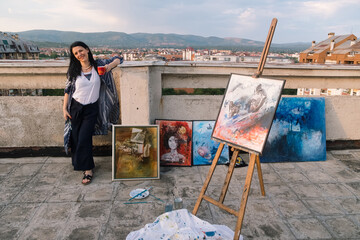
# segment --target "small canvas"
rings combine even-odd
[[[212,136],[216,140],[224,142],[236,147],[261,154],[263,150],[272,122],[281,94],[285,81],[283,80],[278,80],[262,78],[254,78],[236,74],[232,74],[229,81],[225,94],[216,122]]]
[[[325,113],[325,99],[322,97],[287,97],[281,99],[277,110],[273,122],[262,156],[260,158],[261,162],[286,162],[309,161],[322,161],[326,160],[326,136]]]
[[[191,160],[192,138],[192,121],[186,121],[164,120],[156,120],[156,124],[159,125],[160,135],[160,164],[166,166],[191,166]]]
[[[218,149],[220,143],[217,142],[211,139],[211,135],[216,121],[193,121],[193,165],[210,165],[212,162]],[[225,164],[229,162],[229,149],[227,145],[225,145],[219,158],[217,164]]]
[[[157,125],[141,126],[135,126],[113,125],[112,158],[112,180],[128,180],[151,179],[160,179],[160,174],[159,149],[158,145],[159,141],[159,130]]]

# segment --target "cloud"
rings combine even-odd
[[[49,29],[69,31],[92,32],[101,30],[108,31],[112,30],[119,26],[126,24],[125,20],[119,21],[118,17],[112,14],[106,9],[106,5],[95,2],[80,0],[72,0],[52,1],[38,0],[26,1],[14,0],[6,4],[7,8],[8,14],[2,14],[0,25],[0,29],[3,31],[21,31],[35,29]]]
[[[40,14],[51,21],[50,23],[56,26],[56,22],[63,22],[63,28],[67,27],[71,29],[83,32],[94,31],[95,28],[99,29],[103,28],[106,32],[114,27],[123,24],[127,23],[123,21],[120,22],[118,18],[105,10],[102,4],[98,4],[94,2],[90,2],[81,0],[64,0],[62,1],[54,1],[52,6],[42,10]]]
[[[34,29],[48,29],[85,32],[116,31],[130,33],[138,32],[191,34],[204,36],[237,37],[265,41],[271,21],[275,16],[279,20],[274,37],[274,42],[286,42],[320,40],[325,39],[328,31],[333,31],[337,34],[347,34],[352,30],[360,32],[359,17],[357,12],[360,7],[360,1],[356,0],[261,0],[257,1],[239,0],[196,0],[163,1],[159,0],[105,0],[101,1],[95,0],[64,0],[60,1],[38,0],[14,0],[5,2],[0,10],[0,31],[22,31]]]
[[[257,15],[255,9],[251,8],[246,8],[248,9],[244,9],[241,13],[238,14],[236,24],[237,22],[237,28],[242,31],[250,31],[257,26]]]
[[[223,14],[233,15],[237,15],[241,14],[244,10],[241,8],[237,8],[235,9],[227,9],[223,11]]]
[[[316,16],[317,17],[328,18],[334,15],[344,4],[344,2],[342,1],[306,1],[302,3],[302,7],[301,12],[304,13]]]

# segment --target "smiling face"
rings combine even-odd
[[[79,62],[80,60],[80,63],[88,63],[89,61],[89,50],[81,46],[76,46],[72,48],[72,52],[75,57]]]

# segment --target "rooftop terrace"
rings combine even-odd
[[[129,193],[134,189],[152,186],[150,193],[163,201],[172,200],[179,196],[183,199],[184,207],[191,212],[193,208],[209,169],[208,165],[184,168],[176,167],[161,167],[161,180],[111,182],[111,157],[96,157],[95,178],[90,185],[84,186],[80,183],[81,173],[72,171],[70,158],[38,157],[36,158],[0,158],[0,239],[107,239],[125,239],[130,232],[144,227],[146,223],[151,223],[164,212],[165,204],[151,196],[144,199],[149,203],[133,204],[123,204],[130,198]],[[262,164],[266,196],[261,195],[256,170],[254,175],[242,229],[242,234],[245,239],[347,239],[360,239],[360,150],[343,150],[341,151],[329,151],[325,162],[274,163]],[[226,225],[234,231],[237,218],[207,202],[203,201],[196,216],[212,224]],[[224,203],[237,211],[239,206],[247,168],[236,168]],[[217,167],[207,193],[210,197],[218,198],[227,170],[227,166],[221,165]],[[246,160],[248,155],[242,155]]]
[[[162,200],[174,199],[175,195],[183,198],[185,208],[192,211],[208,171],[208,166],[198,166],[185,168],[161,167],[161,180],[111,182],[111,135],[95,137],[95,149],[105,148],[105,156],[96,158],[95,179],[89,187],[81,185],[81,174],[73,171],[68,157],[53,157],[64,156],[62,145],[63,137],[62,96],[0,96],[0,114],[2,122],[0,131],[0,239],[124,239],[129,232],[141,228],[164,212],[164,204],[154,198],[146,199],[151,203],[126,205],[122,204],[129,199],[129,192],[135,188],[153,186],[151,193]],[[360,234],[360,155],[359,146],[360,98],[355,96],[326,96],[326,131],[328,147],[327,161],[321,162],[275,163],[262,164],[266,195],[261,197],[258,179],[255,171],[242,231],[246,239],[357,239]],[[163,88],[225,88],[231,73],[250,75],[255,72],[257,65],[186,62],[179,63],[143,62],[139,63],[127,63],[115,69],[114,74],[120,97],[122,124],[141,125],[151,124],[156,119],[201,120],[215,120],[223,95],[163,95]],[[266,65],[263,77],[286,79],[285,88],[345,88],[360,89],[360,66],[310,65]],[[62,89],[65,83],[66,61],[7,61],[0,64],[0,89]],[[223,224],[235,230],[236,218],[204,201],[197,216],[213,224]],[[236,168],[224,203],[232,208],[238,209],[247,168]],[[218,197],[227,169],[226,165],[218,166],[208,191],[214,198]],[[24,158],[13,158],[19,151]]]

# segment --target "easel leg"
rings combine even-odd
[[[247,173],[243,192],[240,206],[238,218],[235,230],[234,239],[234,240],[238,240],[240,236],[242,224],[244,218],[247,201],[250,190],[252,178],[256,160],[257,155],[251,153],[250,157],[248,169]]]
[[[258,174],[259,180],[261,191],[262,196],[265,196],[265,191],[263,179],[261,167],[259,156],[260,155],[256,155],[256,162]]]
[[[236,161],[239,151],[240,150],[235,150],[233,153],[232,158],[230,162],[230,164],[228,168],[228,172],[223,186],[219,200],[220,203],[223,203],[224,200],[226,195],[231,178],[233,173]]]
[[[209,171],[206,179],[202,188],[201,192],[199,196],[192,212],[193,215],[196,215],[199,208],[204,195],[206,191],[212,177],[214,170],[215,172],[216,165],[221,154],[224,146],[224,143],[220,143],[216,154]]]

